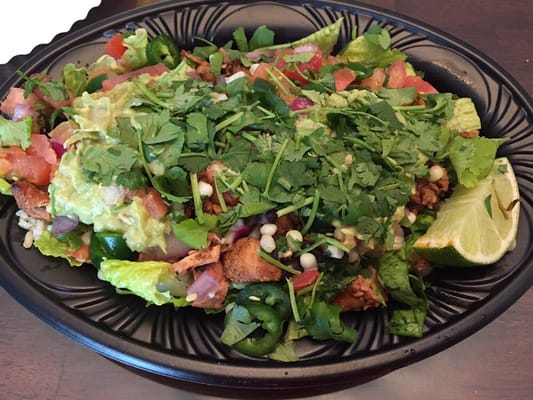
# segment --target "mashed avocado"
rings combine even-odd
[[[106,92],[95,92],[91,94],[86,92],[74,100],[73,107],[75,114],[73,118],[80,125],[80,131],[96,131],[103,134],[113,127],[117,116],[133,116],[137,113],[131,107],[132,98],[134,98],[138,90],[133,82],[125,82]]]
[[[117,186],[104,186],[85,180],[82,173],[78,153],[71,151],[63,155],[56,174],[49,188],[51,199],[50,210],[52,215],[77,216],[81,222],[88,225],[93,224],[95,232],[110,231],[123,233],[129,247],[135,251],[141,251],[145,248],[159,246],[165,250],[165,234],[170,230],[170,225],[164,221],[158,221],[150,216],[140,197],[134,197],[130,202],[126,202],[121,188]]]

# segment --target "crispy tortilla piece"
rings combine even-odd
[[[178,273],[181,274],[193,268],[205,265],[219,261],[221,252],[221,245],[215,245],[210,247],[203,249],[191,252],[187,256],[176,262],[172,264],[172,269]]]

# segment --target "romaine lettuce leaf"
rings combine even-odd
[[[26,150],[31,144],[31,136],[32,118],[28,117],[23,120],[15,122],[7,119],[0,115],[0,147],[16,146]]]
[[[368,67],[385,67],[397,60],[406,60],[407,56],[397,49],[390,49],[391,39],[387,30],[375,25],[367,30],[364,34],[354,39],[342,50],[338,56],[339,60],[347,62],[358,63]]]
[[[66,89],[76,96],[78,96],[82,94],[85,88],[87,79],[87,71],[85,67],[78,68],[72,63],[68,63],[63,69],[61,77],[61,80]]]
[[[142,28],[135,29],[135,34],[124,38],[124,44],[127,48],[121,60],[125,63],[130,70],[138,69],[148,64],[146,53],[146,48],[148,44],[148,35],[146,30]]]
[[[158,291],[156,287],[157,283],[175,278],[175,273],[171,268],[171,264],[166,262],[156,261],[145,261],[141,262],[121,260],[104,260],[100,265],[99,278],[110,283],[121,291],[125,290],[142,298],[150,304],[161,305],[168,303],[172,304],[176,307],[182,307],[191,304],[183,298],[178,298],[171,295],[169,291],[163,292]]]
[[[325,55],[330,55],[334,48],[337,43],[343,21],[343,18],[339,18],[336,22],[323,28],[316,32],[303,38],[291,43],[290,46],[294,48],[302,45],[309,44],[316,44],[321,51]]]
[[[63,258],[67,260],[71,266],[79,266],[83,263],[74,258],[67,255],[68,251],[71,250],[66,242],[63,242],[58,239],[49,231],[45,229],[38,239],[36,239],[34,243],[41,253],[46,256],[58,257]]]

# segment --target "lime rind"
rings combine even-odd
[[[417,240],[413,246],[416,252],[429,261],[437,265],[468,266],[493,264],[503,257],[506,252],[514,247],[517,232],[519,215],[519,189],[511,165],[506,157],[495,159],[494,166],[490,174],[473,188],[468,189],[459,185],[450,198],[444,201],[435,221],[424,235]]]

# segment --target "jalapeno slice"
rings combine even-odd
[[[98,90],[102,89],[102,82],[107,79],[108,79],[109,75],[107,73],[103,73],[103,74],[98,75],[91,79],[87,82],[85,90],[89,93],[92,93]]]
[[[270,283],[257,283],[255,284],[251,284],[243,288],[237,295],[235,300],[237,304],[245,305],[252,303],[256,304],[263,303],[274,308],[282,320],[284,320],[288,318],[291,312],[290,300],[288,295],[280,286]]]
[[[167,34],[162,34],[157,36],[148,43],[146,50],[146,54],[148,62],[153,65],[163,63],[171,69],[176,67],[179,62],[179,51],[172,37]]]
[[[276,310],[272,307],[264,304],[256,303],[249,303],[244,306],[248,311],[252,319],[262,322],[260,326],[265,334],[257,337],[246,337],[233,345],[237,350],[248,355],[255,356],[262,356],[273,352],[277,346],[283,334],[283,328],[284,322],[279,316]]]
[[[122,234],[114,232],[93,232],[89,248],[90,257],[91,263],[98,268],[103,260],[108,259],[133,260],[135,257],[135,253],[128,247],[126,242],[122,235]]]

